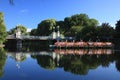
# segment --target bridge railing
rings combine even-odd
[[[44,39],[42,40],[50,39],[52,37],[48,36],[21,36],[22,39]]]
[[[14,39],[15,37],[15,35],[13,34],[11,35],[9,35],[5,38],[8,39]]]
[[[32,36],[26,35],[22,35],[18,37],[17,37],[14,35],[9,35],[8,34],[7,39],[39,39],[44,40],[53,39],[53,37],[51,36]],[[60,38],[56,37],[58,38],[54,38],[57,39],[62,39]]]

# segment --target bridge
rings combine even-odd
[[[49,40],[61,38],[61,37],[60,34],[61,36],[59,29],[58,30],[56,33],[54,29],[52,33],[50,36],[34,36],[26,35],[22,35],[22,34],[19,28],[17,28],[16,33],[11,35],[9,35],[7,36],[7,40],[12,39],[18,39],[25,40],[23,39],[27,40],[25,39],[32,40]],[[59,28],[59,27],[58,26],[58,28]]]
[[[17,36],[13,34],[14,35],[9,35],[7,36],[7,40],[11,39],[15,39],[28,40],[43,40],[56,39],[51,37],[52,36],[35,36],[23,35]]]
[[[36,36],[24,35],[22,34],[20,29],[18,27],[16,30],[16,33],[11,35],[9,35],[6,37],[7,41],[6,44],[5,42],[6,47],[11,48],[12,47],[16,48],[17,47],[22,47],[23,45],[23,43],[29,43],[27,42],[34,43],[40,45],[44,44],[43,45],[43,46],[47,46],[48,47],[50,45],[52,45],[57,41],[61,39],[66,39],[66,37],[61,37],[61,35],[59,29],[57,31],[53,30],[53,32],[48,36]]]

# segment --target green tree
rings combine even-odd
[[[6,39],[6,34],[7,36],[6,30],[5,23],[4,25],[3,13],[0,12],[0,45],[3,44],[3,43]]]
[[[115,31],[115,36],[116,38],[120,38],[120,20],[118,20],[116,24]]]
[[[27,28],[22,25],[17,25],[17,26],[9,31],[8,32],[9,35],[14,34],[15,34],[17,29],[19,28],[22,34],[27,35],[28,33],[27,32]]]
[[[71,27],[71,17],[66,17],[65,19],[64,17],[64,22],[66,31],[68,31]]]
[[[64,21],[56,21],[56,25],[60,26],[59,27],[60,33],[63,34],[65,33],[66,29],[66,27]]]
[[[65,35],[67,36],[71,36],[76,37],[80,34],[77,33],[80,33],[83,27],[81,26],[73,26],[68,30],[70,31],[67,31]]]
[[[97,28],[98,33],[98,37],[105,40],[106,41],[108,39],[113,37],[115,32],[115,31],[111,25],[108,24],[110,23],[102,23],[102,25],[98,27]]]
[[[71,16],[71,26],[87,26],[89,24],[87,23],[89,19],[88,15],[84,14],[78,14]]]
[[[94,26],[95,28],[98,24],[98,21],[95,19],[87,17],[89,16],[85,14],[74,14],[76,15],[72,15],[71,17],[66,17],[65,16],[64,21],[57,21],[54,19],[48,19],[41,21],[38,25],[37,29],[33,29],[30,34],[32,35],[47,36],[51,34],[53,30],[54,27],[56,32],[57,28],[56,26],[60,26],[60,30],[59,28],[61,34],[64,36],[68,36],[79,37],[82,35],[80,33],[83,27]]]
[[[44,20],[38,24],[37,31],[37,35],[43,36],[47,36],[51,34],[53,29],[54,26],[55,28],[56,24],[56,20],[54,19],[46,19],[48,20]]]
[[[92,18],[93,19],[89,19],[88,22],[88,26],[98,26],[99,23],[96,19]]]
[[[37,29],[32,29],[30,33],[30,35],[37,35]]]
[[[83,28],[82,28],[81,32],[77,33],[80,34],[76,37],[79,39],[80,38],[86,41],[90,40],[94,40],[95,36],[96,38],[97,32],[96,27],[94,26],[87,26]]]
[[[65,35],[67,36],[71,36],[75,37],[76,36],[78,38],[84,34],[81,34],[82,27],[83,28],[90,27],[90,29],[92,25],[94,27],[98,26],[98,21],[96,19],[90,18],[89,18],[87,14],[76,14],[70,17],[66,17],[64,20],[64,25]]]

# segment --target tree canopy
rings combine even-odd
[[[37,31],[36,30],[37,35],[44,36],[49,36],[52,32],[52,31],[56,24],[56,20],[54,19],[46,19],[48,20],[44,20],[38,24]],[[33,30],[32,29],[32,31],[33,31]],[[34,29],[34,31],[35,31],[35,30]]]
[[[14,34],[15,34],[18,27],[20,29],[21,33],[25,35],[29,33],[27,33],[27,28],[22,25],[18,25],[14,28],[12,28],[9,32],[8,30],[8,34],[11,34],[9,35]]]
[[[100,26],[98,20],[94,19],[95,18],[90,18],[87,14],[81,13],[83,14],[76,14],[69,17],[65,17],[64,20],[57,21],[54,19],[47,19],[42,21],[38,24],[37,28],[32,30],[30,34],[33,35],[47,36],[51,34],[54,28],[56,32],[57,30],[56,31],[57,27],[55,26],[60,26],[60,30],[59,28],[61,34],[65,36],[75,37],[78,40],[83,39],[87,41],[91,39],[93,40],[97,40],[98,38],[102,40],[105,39],[107,39],[105,40],[115,37],[113,36],[118,37],[120,37],[119,34],[120,36],[120,20],[118,21],[117,21],[115,30],[109,23],[102,23]]]
[[[116,24],[115,30],[116,34],[115,32],[116,35],[115,36],[116,38],[120,38],[120,20],[118,20]]]
[[[54,28],[55,28],[55,31],[57,31],[57,27],[55,26],[60,26],[60,33],[64,35],[65,36],[69,36],[73,37],[75,36],[77,37],[81,34],[79,34],[84,27],[94,26],[95,28],[98,24],[98,21],[95,19],[87,17],[89,16],[85,14],[74,14],[76,15],[72,15],[71,17],[66,17],[65,16],[64,21],[57,21],[54,19],[48,19],[41,21],[38,25],[37,29],[33,29],[30,34],[33,35],[47,36],[51,34]]]
[[[114,31],[113,27],[108,23],[102,23],[98,28],[98,35],[99,37],[108,38],[113,37],[115,32]]]

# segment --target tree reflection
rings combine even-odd
[[[0,77],[2,77],[4,71],[3,70],[6,60],[6,56],[5,51],[3,48],[0,48]]]
[[[55,62],[52,58],[51,56],[45,55],[36,55],[32,56],[32,57],[37,59],[37,63],[42,67],[46,69],[52,70],[55,69]]]
[[[116,51],[118,52],[115,52],[115,56],[116,62],[115,61],[116,67],[116,68],[120,73],[120,52]]]
[[[109,67],[110,63],[114,61],[113,56],[110,56],[113,54],[109,55],[102,55],[104,54],[100,55],[99,59],[100,57],[99,61],[100,60],[102,66],[105,67]]]
[[[15,59],[15,61],[20,62],[22,62],[26,60],[26,55],[21,52],[17,52],[15,53],[11,53],[11,58]]]
[[[59,67],[64,69],[64,71],[70,72],[74,74],[85,75],[87,75],[89,71],[90,70],[98,68],[100,66],[105,67],[109,67],[111,63],[115,62],[116,64],[116,68],[119,72],[120,70],[120,57],[119,59],[120,54],[119,53],[109,54],[85,54],[81,55],[71,54],[63,54],[55,53],[56,55],[59,54],[60,56],[58,61],[57,57],[53,58],[53,56],[51,55],[37,55],[31,56],[36,59],[37,59],[37,63],[42,67],[46,69],[52,70],[56,68],[54,67]],[[58,64],[60,65],[57,65]]]
[[[69,56],[64,56],[59,60],[61,60],[60,63],[62,64],[60,64],[63,68],[64,66],[65,71],[68,71],[73,73],[76,74],[84,75],[88,73],[90,69],[95,69],[100,66],[100,65],[104,67],[108,67],[110,63],[114,61],[115,59],[114,60],[114,55],[112,54],[107,55],[109,54],[104,54],[98,55],[94,54],[92,55],[84,55],[80,56],[76,55],[77,56],[73,55]]]
[[[117,61],[116,63],[116,67],[119,72],[120,72],[120,61]]]
[[[80,57],[81,56],[68,55],[70,56],[65,55],[67,56],[63,56],[60,60],[60,67],[63,67],[65,71],[67,71],[77,74],[83,74],[84,75],[88,73],[88,66],[85,65],[82,61]]]

